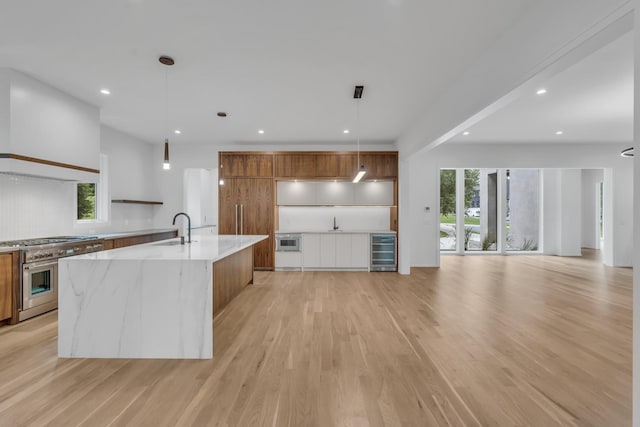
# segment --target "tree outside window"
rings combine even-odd
[[[96,183],[77,183],[77,220],[96,220]]]

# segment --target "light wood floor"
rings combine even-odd
[[[57,359],[56,354],[57,313],[53,312],[12,327],[0,327],[0,426],[103,426],[166,426],[181,425],[210,426],[578,426],[611,427],[631,425],[631,270],[608,268],[593,259],[589,257],[569,258],[535,256],[489,256],[443,257],[441,269],[414,269],[410,277],[390,273],[257,273],[255,285],[246,289],[216,320],[213,361]]]

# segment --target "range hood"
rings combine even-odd
[[[99,109],[20,72],[7,68],[0,68],[0,173],[32,176],[67,181],[77,181],[96,182],[99,177],[100,147],[100,132]]]

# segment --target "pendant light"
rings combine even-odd
[[[356,130],[357,134],[357,161],[358,169],[356,174],[353,180],[353,183],[357,183],[365,176],[366,172],[364,165],[360,163],[360,156],[359,158],[360,151],[359,147],[360,141],[360,113],[359,109],[360,105],[360,99],[362,98],[363,88],[362,84],[359,86],[355,86],[354,99],[357,99],[357,124],[356,122],[357,128]]]
[[[167,136],[169,134],[168,113],[169,108],[168,93],[168,67],[165,73],[165,104],[166,108],[165,113],[165,123],[166,127],[165,131]],[[165,137],[164,150],[164,155],[163,170],[170,170],[169,151],[169,144],[168,137]],[[175,64],[175,61],[171,57],[163,55],[159,57],[159,62],[166,66],[171,66]]]

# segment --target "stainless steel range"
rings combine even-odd
[[[22,272],[20,288],[21,294],[19,305],[19,321],[24,320],[57,308],[58,304],[58,258],[99,251],[103,248],[103,240],[95,237],[69,236],[57,237],[0,242],[0,247],[15,247],[21,249],[21,268]]]

